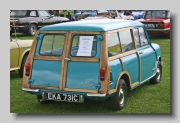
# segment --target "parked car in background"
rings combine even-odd
[[[156,84],[161,81],[162,73],[162,62],[161,49],[159,45],[154,43],[151,43],[145,26],[141,22],[128,20],[112,19],[98,19],[95,21],[90,20],[82,21],[76,21],[48,26],[41,28],[36,34],[28,57],[26,61],[25,70],[23,78],[22,90],[28,93],[35,95],[40,103],[45,103],[51,101],[61,101],[83,103],[84,99],[103,100],[110,99],[110,106],[112,110],[120,110],[124,108],[127,100],[127,91],[132,90],[140,86],[146,82]]]
[[[144,18],[145,12],[145,10],[129,10],[129,11],[133,12],[131,14],[134,18],[134,20]],[[128,10],[119,10],[118,10],[118,11],[120,15],[124,15],[126,13],[124,12]]]
[[[68,22],[69,20],[68,18],[62,17],[55,17],[48,12],[49,11],[43,10],[10,10],[10,26],[11,30],[10,31],[10,35],[15,32],[27,33],[29,35],[35,35],[36,31],[40,28],[47,25],[55,24],[64,22]]]
[[[145,15],[143,19],[139,19],[136,21],[139,21],[143,23],[143,25],[144,23],[146,27],[149,34],[150,35],[164,35],[168,37],[169,39],[170,37],[170,11],[168,10],[146,10],[146,11]]]
[[[134,17],[131,15],[126,15],[118,14],[120,13],[116,10],[96,10],[97,14],[98,15],[92,16],[90,16],[84,19],[80,19],[82,20],[86,20],[99,19],[119,19],[130,20],[134,20]]]
[[[82,15],[81,12],[83,11],[85,16],[85,18],[90,16],[94,16],[97,15],[96,11],[95,10],[78,10],[77,14],[76,12],[74,16],[76,17],[74,18],[80,19]]]
[[[28,55],[30,51],[30,50],[33,40],[26,40],[14,39],[10,38],[10,71],[19,70],[19,74],[22,78],[23,77],[24,65],[26,61]]]

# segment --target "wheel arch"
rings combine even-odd
[[[26,49],[20,57],[19,62],[19,66],[18,64],[19,69],[20,69],[24,56],[29,54],[30,50],[31,49],[27,49],[27,51]]]
[[[125,73],[125,74],[122,75],[120,79],[126,80],[125,81],[127,87],[127,90],[130,90],[131,86],[130,88],[130,76],[129,75]],[[120,81],[120,80],[119,79],[119,81]]]
[[[116,82],[115,89],[112,90],[108,93],[110,94],[115,93],[117,90],[118,84],[120,80],[120,79],[124,79],[127,87],[127,90],[130,90],[131,86],[131,82],[130,75],[127,71],[122,71],[119,75],[119,76]]]
[[[30,21],[29,26],[32,24],[35,24],[37,27],[38,29],[38,23],[36,22],[31,22]]]

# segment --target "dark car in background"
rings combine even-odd
[[[26,33],[29,35],[35,35],[36,31],[40,28],[47,25],[55,24],[64,22],[68,22],[69,20],[68,18],[62,17],[55,17],[48,12],[49,11],[43,10],[10,10],[10,35],[15,32]]]
[[[166,38],[170,38],[170,11],[168,10],[146,10],[146,11],[145,15],[143,19],[139,19],[137,20],[141,22],[145,25],[149,35],[164,35],[168,37]]]

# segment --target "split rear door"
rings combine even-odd
[[[28,82],[32,88],[39,88],[57,90],[61,90],[81,92],[88,92],[97,93],[100,86],[99,81],[100,57],[100,50],[102,37],[100,34],[92,33],[78,33],[68,32],[50,33],[40,33],[37,37],[37,42],[35,52],[33,58],[32,65],[32,69],[31,76]]]

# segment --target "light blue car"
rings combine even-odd
[[[144,18],[145,12],[146,11],[132,11],[132,15],[134,18],[134,20],[140,19]]]
[[[91,20],[79,21],[57,24],[42,27],[36,34],[29,54],[25,65],[22,90],[26,92],[37,96],[38,101],[41,103],[45,103],[53,101],[61,101],[83,103],[84,99],[103,100],[110,98],[110,106],[112,110],[120,110],[124,108],[127,101],[127,91],[132,90],[140,86],[146,82],[156,84],[161,81],[162,73],[162,62],[161,49],[159,45],[154,43],[151,43],[145,27],[141,22],[127,20],[105,19],[98,19],[96,20]]]
[[[130,10],[132,11],[132,15],[134,18],[134,20],[140,19],[144,18],[145,12],[144,10]],[[124,11],[122,11],[118,13],[121,15],[124,15]],[[125,9],[125,11],[126,11],[126,10]]]
[[[97,15],[97,14],[96,10],[82,10],[84,13],[85,17],[93,16]],[[76,19],[77,18],[81,18],[81,12],[79,12],[75,14]]]

